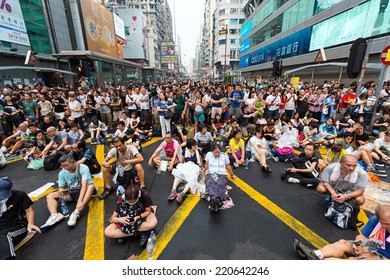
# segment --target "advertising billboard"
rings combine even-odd
[[[117,10],[118,15],[122,18],[124,22],[124,26],[125,38],[127,42],[127,45],[123,46],[123,57],[126,59],[147,59],[146,53],[147,45],[146,32],[147,34],[146,22],[146,18],[141,9],[129,8],[121,9],[123,8]]]
[[[0,0],[0,40],[4,41],[23,45],[30,46],[30,42],[28,36],[27,31],[20,4],[18,0]]]
[[[115,35],[121,38],[122,39],[126,39],[124,23],[124,21],[121,17],[114,13],[113,12],[114,19]]]
[[[161,63],[164,64],[174,63],[175,61],[175,46],[173,41],[163,41],[161,44]]]
[[[112,13],[96,0],[81,0],[82,18],[84,25],[86,35],[88,50],[111,56],[117,58],[118,56],[117,44],[115,38],[115,33],[114,22]]]
[[[372,0],[363,3],[353,8],[321,22],[313,26],[310,44],[310,51],[317,50],[321,48],[325,48],[334,46],[354,41],[358,38],[366,38],[383,34],[390,32],[390,13],[383,10],[383,0]]]

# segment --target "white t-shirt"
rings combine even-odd
[[[279,109],[280,97],[278,96],[269,95],[266,99],[266,103],[270,103],[273,102],[273,104],[269,106],[269,111],[274,111],[278,109]]]
[[[4,166],[5,166],[6,162],[6,159],[2,151],[0,149],[0,168]]]
[[[390,150],[390,143],[385,142],[384,137],[380,138],[379,138],[374,141],[374,146],[379,148],[384,147]]]
[[[295,108],[295,106],[296,94],[293,94],[287,93],[286,98],[287,96],[287,100],[289,100],[285,105],[285,110],[294,110]],[[294,98],[295,96],[295,100]],[[292,96],[294,97],[291,97]]]
[[[263,138],[259,139],[258,137],[254,136],[253,135],[250,139],[248,145],[247,143],[247,147],[249,147],[251,153],[256,153],[256,146],[258,150],[259,149],[265,149],[263,148],[259,148],[262,147],[267,146],[267,142],[265,138]],[[249,149],[247,150],[248,152],[249,150]]]
[[[217,158],[215,158],[213,153],[212,152],[208,152],[205,159],[208,164],[208,172],[211,173],[216,173],[222,175],[227,175],[226,170],[226,165],[230,163],[229,158],[227,154],[221,152],[220,156]]]
[[[82,112],[81,111],[77,112],[73,111],[76,109],[77,109],[78,104],[80,104],[80,110],[81,108],[81,103],[76,100],[72,100],[74,101],[69,102],[69,104],[68,104],[71,110],[71,117],[76,118],[74,119],[78,118],[82,116]]]

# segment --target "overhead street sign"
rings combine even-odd
[[[380,55],[380,59],[382,63],[383,64],[387,66],[390,65],[390,44],[389,46],[385,47],[383,51],[382,51]]]

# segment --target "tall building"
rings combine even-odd
[[[201,45],[202,43],[201,62],[202,68],[205,73],[207,77],[211,77],[213,72],[213,47],[214,49],[213,40],[213,16],[216,6],[217,0],[205,0],[204,17],[203,21],[202,38]]]
[[[352,0],[348,1],[336,0],[289,0],[249,0],[243,9],[246,18],[241,30],[240,57],[240,69],[243,76],[247,79],[252,79],[259,74],[266,78],[271,78],[272,61],[282,60],[283,70],[290,76],[298,76],[305,80],[317,79],[321,81],[326,80],[339,80],[348,84],[351,80],[346,77],[346,67],[351,45],[356,38],[365,38],[370,41],[369,58],[365,75],[366,80],[377,80],[381,65],[379,61],[379,54],[390,42],[389,31],[390,9],[387,1],[375,0]],[[320,54],[322,48],[325,55],[326,62]]]
[[[214,28],[213,26],[214,34],[214,57],[213,61],[214,65],[215,77],[221,78],[225,75],[239,69],[240,45],[240,33],[241,25],[244,21],[244,14],[243,12],[244,0],[217,0],[216,7],[214,14]]]

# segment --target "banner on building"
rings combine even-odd
[[[175,61],[175,46],[173,41],[163,41],[161,44],[161,63],[164,64],[174,63]]]
[[[294,87],[297,92],[298,90],[299,85],[300,77],[292,77],[290,80],[290,82],[292,86],[293,87]]]
[[[125,38],[127,42],[127,45],[123,46],[123,55],[124,59],[148,60],[147,55],[147,37],[146,18],[141,9],[131,8],[118,8],[117,13],[122,18],[124,22],[124,26]]]
[[[96,52],[118,58],[118,54],[117,43],[115,38],[115,34],[114,21],[112,13],[106,8],[96,0],[81,0],[82,17],[87,40],[88,50]]]
[[[20,5],[19,0],[0,0],[0,40],[23,45],[30,46],[30,44],[25,23]]]

